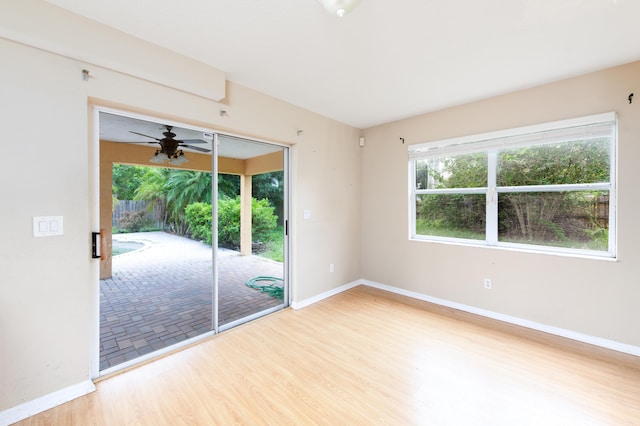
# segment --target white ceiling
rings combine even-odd
[[[362,0],[352,12],[340,19],[325,12],[317,0],[47,0],[51,3],[211,65],[225,72],[229,80],[358,128],[364,128],[633,61],[640,59],[640,0]]]

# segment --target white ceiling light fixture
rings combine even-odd
[[[184,155],[184,153],[181,149],[176,151],[170,155],[162,150],[156,150],[155,154],[149,161],[152,163],[162,164],[166,162],[171,165],[180,165],[189,161]]]
[[[318,0],[326,10],[330,13],[339,17],[342,17],[356,6],[359,0]]]

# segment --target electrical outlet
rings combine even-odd
[[[335,270],[334,264],[330,264],[329,267],[329,272],[333,273]]]
[[[491,289],[492,287],[492,280],[489,278],[485,278],[484,281],[484,288],[487,289]]]

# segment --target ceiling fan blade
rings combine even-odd
[[[138,132],[132,131],[129,132],[135,134],[150,138],[155,139],[157,141],[161,141],[161,139],[151,136],[143,134]]]
[[[193,144],[203,143],[207,143],[207,141],[200,139],[190,139],[188,140],[181,140],[179,141],[180,143]]]
[[[186,148],[191,149],[196,151],[205,152],[211,152],[211,150],[205,148],[193,146],[182,144],[178,145],[182,148]]]
[[[121,141],[116,143],[121,143],[138,144],[160,144],[160,142],[152,141]]]

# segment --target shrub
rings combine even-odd
[[[123,230],[127,232],[138,232],[148,224],[145,211],[137,211],[133,212],[125,212],[123,216],[119,221],[119,227]]]
[[[218,245],[224,247],[235,249],[239,248],[240,244],[240,197],[221,199],[218,202]]]
[[[240,197],[222,199],[218,200],[218,245],[224,247],[238,249],[240,245]],[[274,209],[267,199],[257,200],[252,198],[252,241],[268,242],[271,238],[272,232],[277,228],[277,218],[274,213]],[[211,205],[204,203],[195,203],[187,207],[185,215],[193,237],[206,241],[211,245]]]
[[[208,203],[194,203],[187,206],[185,210],[185,221],[187,222],[192,238],[205,242],[210,245],[212,244],[212,205]]]
[[[274,208],[271,204],[268,199],[262,199],[258,200],[254,198],[252,201],[252,236],[254,241],[265,242],[270,241],[272,233],[277,228],[277,217],[274,213]]]

